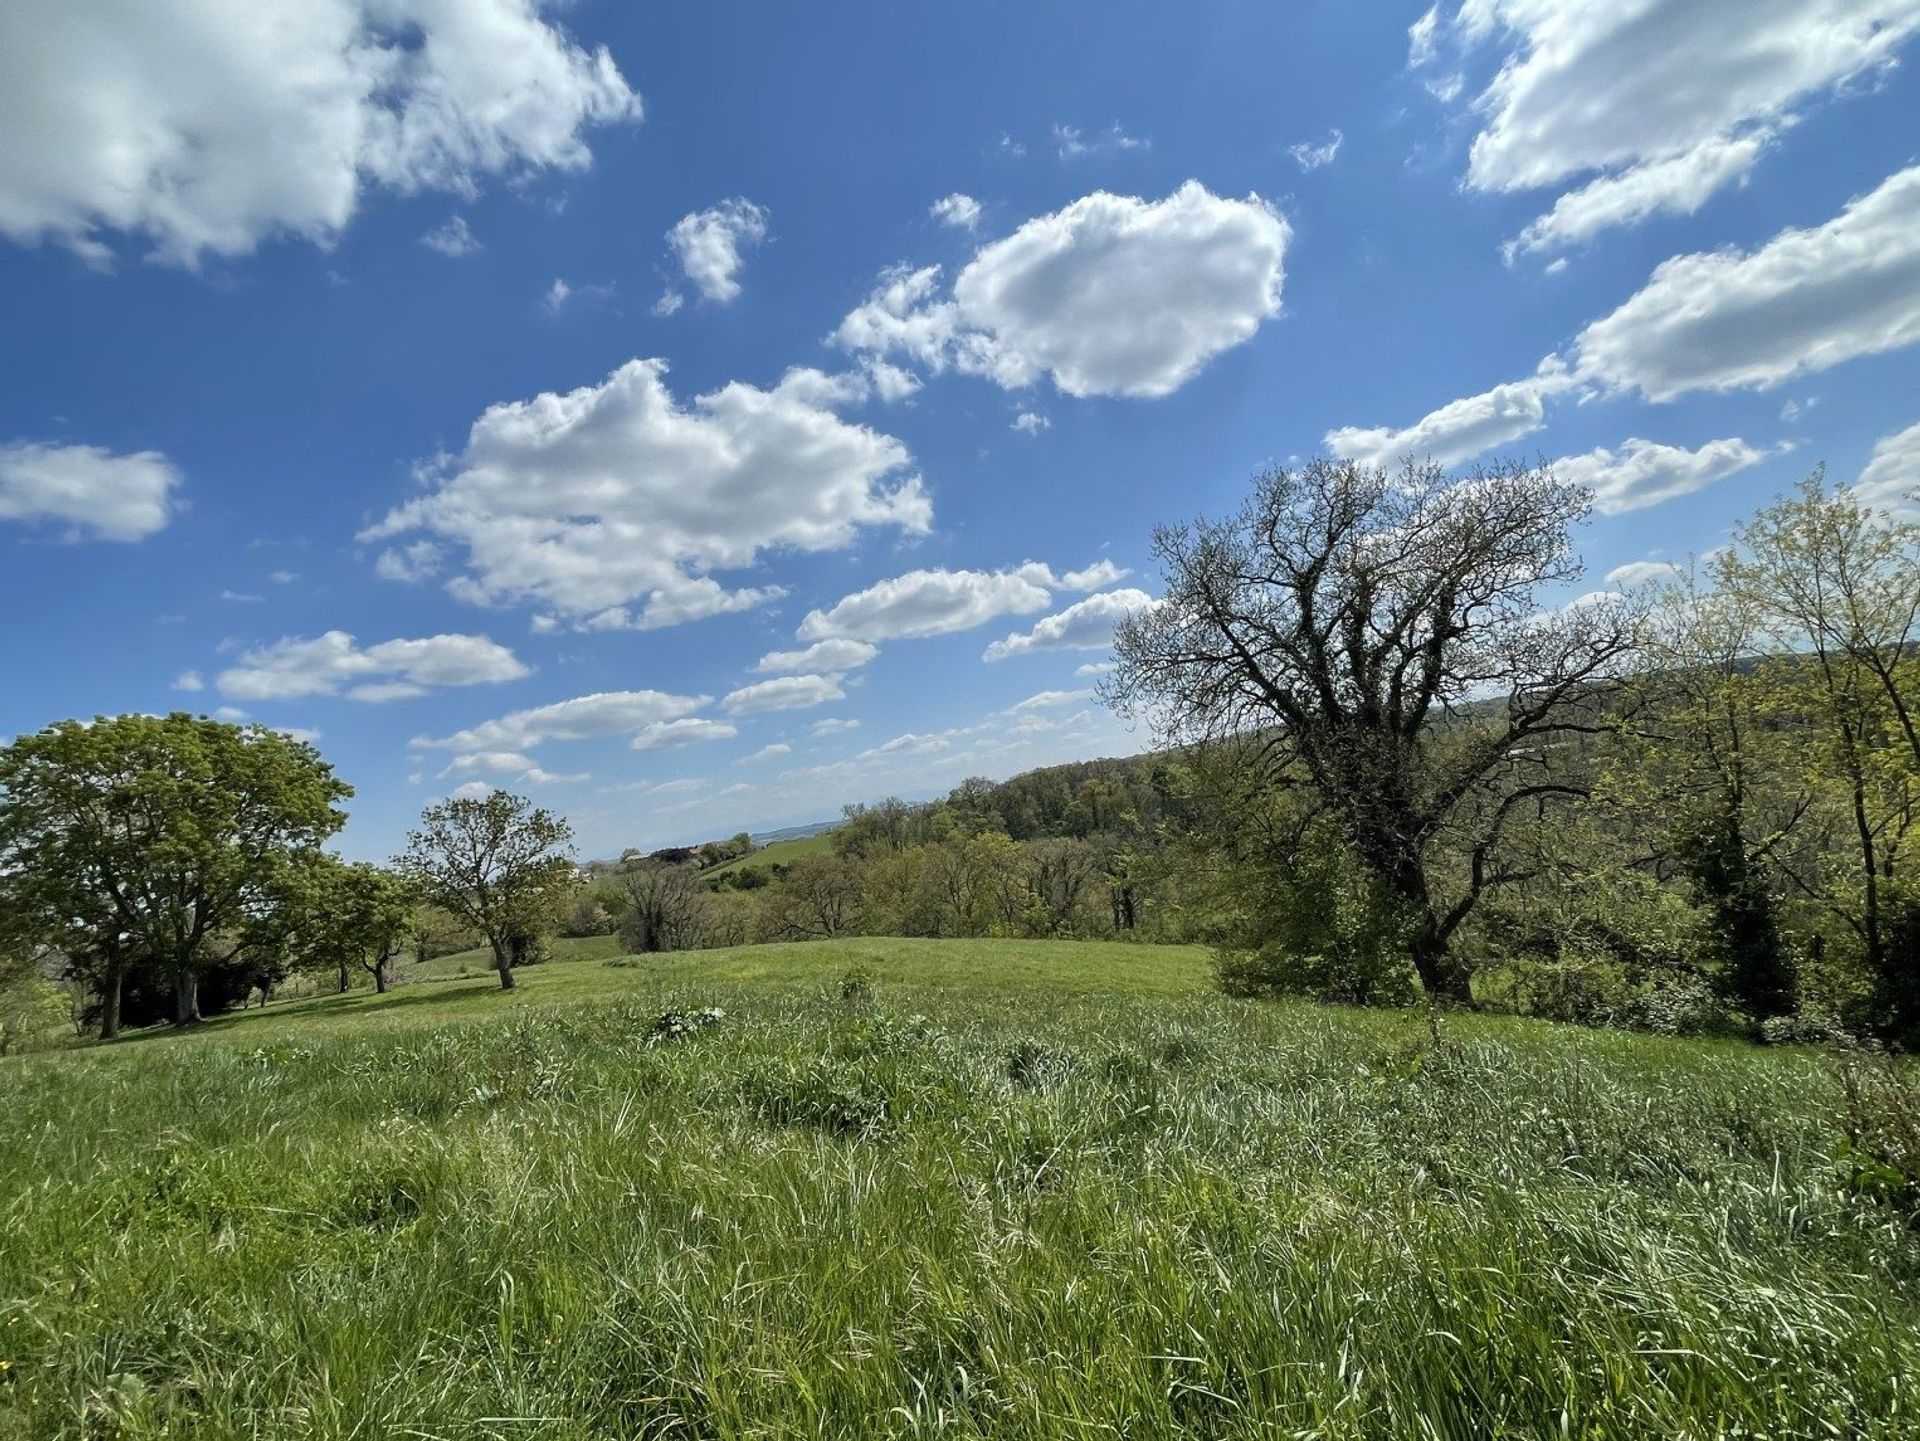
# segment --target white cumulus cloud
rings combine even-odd
[[[803,649],[769,652],[760,659],[754,669],[763,673],[781,673],[804,672],[820,674],[837,674],[856,669],[869,663],[879,655],[878,647],[863,641],[844,638],[829,638],[815,643]]]
[[[461,452],[438,464],[427,494],[406,502],[360,536],[369,542],[414,532],[465,549],[467,568],[449,587],[458,598],[481,604],[536,603],[588,629],[649,628],[747,608],[779,595],[773,587],[727,589],[709,572],[750,568],[770,546],[813,552],[845,547],[863,527],[888,526],[921,533],[931,524],[931,506],[901,441],[836,416],[819,395],[818,372],[796,371],[769,391],[735,381],[682,407],[666,387],[664,360],[633,360],[598,385],[492,406],[476,421]]]
[[[1444,26],[1436,6],[1410,31],[1410,63],[1433,64],[1446,42],[1463,52],[1494,41],[1504,48],[1504,62],[1472,107],[1482,124],[1472,146],[1466,181],[1481,191],[1508,192],[1543,188],[1594,176],[1521,237],[1522,249],[1564,244],[1660,211],[1691,212],[1721,187],[1747,174],[1773,134],[1792,123],[1804,102],[1832,93],[1850,80],[1890,65],[1920,24],[1920,0],[1741,0],[1736,11],[1702,0],[1462,0]]]
[[[701,717],[688,717],[649,724],[634,736],[630,743],[632,750],[670,749],[731,739],[737,736],[738,728],[727,722]]]
[[[1342,132],[1336,127],[1325,140],[1320,142],[1301,142],[1290,147],[1288,152],[1302,171],[1310,172],[1332,163],[1339,153],[1344,139]]]
[[[1630,437],[1617,451],[1604,448],[1554,461],[1552,469],[1559,480],[1588,487],[1593,493],[1595,506],[1602,514],[1618,514],[1652,506],[1697,490],[1765,460],[1767,454],[1736,438],[1718,439],[1692,450]]]
[[[722,305],[736,299],[742,289],[737,276],[744,260],[743,251],[763,243],[768,233],[769,211],[739,196],[710,208],[688,214],[675,224],[666,236],[688,281],[708,300]]]
[[[840,637],[869,641],[932,636],[967,629],[1002,615],[1032,613],[1049,605],[1054,578],[1046,566],[1030,563],[1013,570],[994,572],[971,570],[922,569],[891,578],[844,597],[828,609],[810,611],[799,627],[799,639],[810,640]]]
[[[420,238],[422,245],[450,258],[463,258],[480,250],[482,246],[471,230],[465,216],[455,215],[442,224],[424,233]]]
[[[1724,250],[1681,255],[1661,263],[1645,286],[1610,314],[1589,324],[1574,341],[1579,378],[1661,402],[1691,391],[1766,387],[1861,356],[1892,350],[1920,339],[1920,165],[1896,173],[1821,226],[1784,230],[1752,253]]]
[[[107,236],[136,238],[162,261],[191,265],[207,254],[237,256],[280,234],[327,244],[347,226],[366,191],[472,193],[487,176],[582,170],[591,160],[584,134],[590,127],[639,118],[640,104],[605,49],[585,50],[543,13],[561,8],[543,0],[244,0],[8,0],[0,15],[0,233],[27,244],[51,240],[104,264],[113,254]]]
[[[72,537],[137,542],[166,527],[173,510],[173,493],[183,482],[178,468],[165,456],[152,450],[118,456],[98,447],[21,442],[0,447],[0,521],[44,522],[69,527]]]
[[[1014,632],[988,646],[982,655],[984,660],[995,661],[1016,655],[1049,650],[1091,650],[1107,648],[1112,642],[1114,630],[1126,616],[1155,604],[1152,597],[1142,590],[1130,588],[1094,594],[1038,621],[1028,632]]]
[[[950,296],[941,295],[939,268],[892,270],[866,302],[848,315],[833,338],[848,349],[903,356],[935,372],[953,368],[1017,388],[1047,376],[1067,395],[1163,396],[1179,388],[1216,355],[1250,340],[1261,324],[1279,312],[1290,226],[1270,203],[1256,195],[1239,200],[1216,196],[1194,180],[1159,202],[1096,191],[981,248],[955,278]]]
[[[930,208],[930,215],[942,224],[953,228],[972,230],[976,227],[981,216],[982,208],[977,200],[963,193],[955,192],[936,201]]]
[[[397,639],[362,648],[349,633],[335,629],[309,639],[288,637],[243,653],[236,665],[220,672],[215,682],[221,694],[231,699],[260,701],[345,693],[351,699],[376,702],[418,696],[433,688],[503,682],[524,677],[531,672],[511,651],[484,636],[444,634],[414,639]]]
[[[1912,517],[1920,514],[1920,422],[1878,441],[1858,481],[1856,493],[1861,502],[1883,512],[1898,512]]]
[[[1331,454],[1370,466],[1391,468],[1407,457],[1451,465],[1540,429],[1545,423],[1545,398],[1568,388],[1571,383],[1560,369],[1549,369],[1529,379],[1497,385],[1484,392],[1447,403],[1408,427],[1344,427],[1327,432],[1323,440]]]
[[[1617,587],[1633,587],[1667,579],[1679,574],[1680,568],[1672,562],[1641,560],[1626,563],[1616,567],[1607,572],[1604,578],[1607,585]]]
[[[617,735],[634,735],[650,727],[688,716],[705,705],[710,697],[676,695],[653,690],[593,693],[510,713],[440,738],[416,737],[412,743],[415,747],[449,749],[467,753],[494,751],[525,751],[549,741],[578,741]]]
[[[827,675],[803,674],[782,676],[742,687],[728,693],[722,700],[723,708],[733,715],[748,716],[787,710],[808,708],[846,698],[839,677]]]

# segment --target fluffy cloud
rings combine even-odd
[[[1445,465],[1456,464],[1492,446],[1503,444],[1538,430],[1545,424],[1545,398],[1569,387],[1570,382],[1561,370],[1550,367],[1530,379],[1498,385],[1482,393],[1455,400],[1429,413],[1413,425],[1402,429],[1345,427],[1327,432],[1323,440],[1331,454],[1372,466],[1391,468],[1408,456]]]
[[[954,228],[972,230],[977,226],[982,212],[978,201],[963,193],[956,192],[936,201],[930,208],[930,215],[942,224]]]
[[[1681,255],[1661,263],[1643,288],[1608,316],[1588,324],[1575,341],[1578,377],[1613,389],[1634,390],[1651,400],[1667,400],[1694,390],[1769,386],[1858,357],[1890,350],[1920,340],[1920,165],[1896,173],[1822,226],[1783,231],[1750,255],[1728,250]]]
[[[847,349],[901,354],[936,372],[951,367],[1017,388],[1047,375],[1068,395],[1164,396],[1182,386],[1212,357],[1250,339],[1264,321],[1278,313],[1290,227],[1261,197],[1223,199],[1192,180],[1157,203],[1099,191],[1024,224],[1010,236],[983,247],[955,278],[950,297],[941,298],[938,267],[890,272],[866,302],[846,317],[834,338]]]
[[[1116,584],[1131,573],[1110,560],[1103,558],[1080,570],[1068,571],[1059,577],[1059,583],[1066,588],[1075,591],[1091,591],[1100,590]]]
[[[1435,61],[1445,40],[1467,50],[1499,36],[1511,51],[1473,107],[1484,123],[1472,146],[1467,182],[1482,191],[1515,191],[1551,186],[1585,174],[1600,178],[1527,231],[1523,249],[1566,243],[1658,211],[1690,211],[1753,165],[1771,134],[1792,121],[1797,104],[1891,62],[1920,24],[1920,0],[1743,0],[1734,25],[1722,7],[1691,0],[1625,0],[1600,6],[1580,0],[1464,0],[1443,30],[1436,6],[1410,31],[1410,61],[1417,66]]]
[[[639,103],[604,48],[588,52],[542,16],[543,0],[163,0],[9,0],[0,15],[0,233],[26,244],[53,239],[101,263],[110,257],[106,233],[143,238],[161,260],[191,265],[206,253],[238,256],[275,234],[328,242],[349,223],[365,188],[470,193],[485,176],[587,167],[586,128],[639,118]]]
[[[428,494],[405,503],[360,537],[373,541],[416,531],[465,548],[468,568],[450,587],[458,597],[478,604],[535,601],[591,629],[648,628],[746,608],[780,594],[771,588],[728,590],[707,572],[750,567],[769,546],[817,552],[847,545],[862,526],[890,525],[920,533],[931,524],[930,505],[902,442],[834,415],[819,395],[818,372],[795,371],[770,391],[736,382],[680,406],[665,385],[666,362],[634,359],[598,385],[492,406],[476,421],[460,454],[442,460]]]
[[[1912,515],[1920,511],[1920,423],[1885,437],[1877,443],[1856,487],[1856,493],[1861,502],[1883,511],[1897,511]]]
[[[430,688],[504,682],[531,674],[511,651],[483,636],[445,634],[415,639],[397,639],[361,649],[349,633],[336,630],[309,639],[287,638],[244,652],[237,665],[222,671],[215,680],[220,693],[235,700],[277,700],[345,692],[349,699],[379,702],[422,695]]]
[[[444,559],[444,552],[440,546],[431,541],[421,540],[403,547],[384,549],[375,561],[375,574],[381,579],[417,585],[437,574]]]
[[[1558,249],[1581,242],[1607,229],[1627,225],[1659,213],[1692,214],[1723,185],[1746,174],[1772,139],[1772,131],[1762,130],[1746,136],[1712,139],[1682,154],[1636,166],[1618,174],[1603,176],[1560,197],[1550,212],[1536,220],[1504,248],[1507,259],[1529,252]]]
[[[439,739],[419,737],[412,742],[416,747],[450,749],[466,753],[493,751],[525,751],[548,741],[577,741],[617,735],[632,735],[691,714],[706,704],[709,698],[676,695],[653,690],[594,693],[512,713]]]
[[[1324,437],[1332,453],[1374,464],[1390,464],[1407,454],[1451,464],[1530,433],[1545,424],[1545,400],[1568,391],[1637,392],[1648,400],[1666,401],[1694,391],[1768,387],[1857,358],[1893,350],[1920,340],[1920,165],[1899,171],[1817,228],[1784,230],[1750,254],[1730,249],[1677,256],[1662,263],[1642,288],[1610,314],[1586,325],[1565,358],[1549,356],[1534,376],[1447,404],[1406,429],[1346,427]]]
[[[1051,420],[1043,414],[1030,411],[1021,411],[1011,423],[1011,429],[1033,435],[1051,427]]]
[[[172,509],[172,493],[181,483],[180,471],[163,455],[152,450],[118,456],[94,446],[18,443],[0,447],[0,521],[49,522],[70,527],[74,538],[88,537],[116,541],[139,541],[159,531],[168,523]],[[0,166],[4,166],[4,147],[0,147]]]
[[[697,716],[651,723],[633,737],[630,743],[632,749],[640,751],[676,748],[731,739],[738,735],[737,727],[727,722]]]
[[[1584,486],[1593,491],[1596,509],[1605,514],[1618,514],[1651,506],[1690,493],[1760,462],[1768,454],[1736,438],[1718,439],[1692,450],[1631,438],[1617,452],[1604,448],[1554,461],[1553,468],[1559,480]]]
[[[856,718],[832,717],[812,722],[808,729],[811,734],[821,737],[848,732],[859,728],[861,722]]]
[[[666,236],[685,275],[705,299],[722,305],[738,297],[741,289],[737,276],[743,261],[743,251],[763,243],[768,233],[769,215],[766,209],[738,196],[713,207],[683,216]]]
[[[791,754],[792,745],[782,742],[774,742],[763,747],[758,751],[735,761],[735,765],[745,765],[758,763]]]
[[[870,663],[879,653],[877,647],[862,641],[842,638],[833,638],[819,641],[803,649],[770,652],[762,657],[755,667],[756,671],[767,673],[805,672],[819,674],[836,674],[856,669]]]
[[[1111,644],[1115,627],[1131,613],[1154,605],[1153,598],[1143,591],[1131,588],[1095,594],[1037,622],[1029,632],[1014,632],[988,646],[982,656],[990,662],[1035,651],[1103,649]]]
[[[722,705],[731,715],[749,716],[786,710],[807,708],[846,698],[839,677],[824,675],[788,675],[742,687],[730,692],[723,698]]]
[[[967,629],[1002,615],[1032,613],[1049,605],[1054,578],[1044,565],[1030,564],[1001,573],[966,570],[924,569],[894,577],[847,596],[828,609],[811,611],[798,627],[801,640],[848,638],[869,641],[932,636]]]
[[[442,780],[456,776],[481,774],[532,783],[554,783],[585,780],[589,778],[585,773],[567,775],[557,774],[547,771],[531,758],[513,751],[491,751],[456,756],[441,773]]]
[[[1626,563],[1609,570],[1604,578],[1607,585],[1618,587],[1631,587],[1667,579],[1678,574],[1680,568],[1671,562],[1642,560]]]
[[[421,244],[449,258],[463,258],[480,250],[482,246],[473,234],[464,216],[455,215],[439,226],[423,234],[420,238]]]

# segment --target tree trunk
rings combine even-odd
[[[388,990],[387,969],[387,960],[383,957],[376,963],[372,973],[375,983],[376,993],[384,995]]]
[[[1430,999],[1465,1007],[1473,1005],[1470,972],[1450,953],[1447,944],[1439,937],[1431,917],[1421,919],[1409,943],[1412,961],[1425,992]]]
[[[175,1004],[175,1025],[182,1026],[197,1024],[203,1020],[198,1001],[198,972],[191,969],[181,969],[174,972],[173,981]]]
[[[125,968],[124,964],[115,963],[109,969],[103,980],[101,990],[100,1039],[104,1041],[115,1040],[120,1033],[121,1021],[121,1001]]]
[[[501,989],[510,990],[515,988],[516,982],[513,974],[511,958],[508,948],[502,940],[492,939],[490,943],[494,959],[494,963],[500,979]]]
[[[1469,1008],[1473,1003],[1469,970],[1452,952],[1435,913],[1419,849],[1394,831],[1386,834],[1360,835],[1357,846],[1362,860],[1380,880],[1388,894],[1410,920],[1413,927],[1408,939],[1409,956],[1428,999]]]
[[[346,961],[342,960],[338,966],[338,984],[337,989],[340,994],[348,991],[350,983],[348,968]]]

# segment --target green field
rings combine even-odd
[[[831,854],[833,847],[830,833],[823,832],[815,835],[774,842],[748,854],[723,863],[702,873],[703,878],[721,875],[729,871],[768,868],[776,864],[787,865],[802,857]]]
[[[482,977],[299,1002],[117,1045],[0,1060],[0,1437],[256,1438],[1003,1437],[1848,1437],[1920,1435],[1920,1235],[1836,1184],[1836,1086],[1820,1056],[1468,1016],[1431,1029],[1418,1015],[1230,1002],[1209,993],[1203,952],[1121,945],[871,940],[534,967],[510,995]],[[725,1013],[705,1028],[661,1022],[711,1007]]]

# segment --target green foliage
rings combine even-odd
[[[1836,1069],[1845,1103],[1845,1140],[1839,1156],[1846,1184],[1855,1191],[1904,1212],[1920,1230],[1920,1092],[1907,1065],[1890,1053],[1870,1051],[1844,1044],[1836,1051]]]
[[[172,981],[179,1022],[199,1020],[199,978],[212,964],[271,949],[283,939],[298,871],[347,819],[338,805],[353,793],[310,746],[261,725],[240,727],[178,712],[165,717],[131,715],[62,722],[0,748],[0,912],[11,918],[3,929],[63,952],[71,973],[110,998],[102,1029],[114,1030],[121,983],[131,972],[150,967]]]
[[[427,808],[394,867],[420,898],[480,933],[490,947],[502,989],[513,988],[513,967],[539,959],[541,936],[554,925],[572,886],[575,872],[570,858],[571,829],[564,820],[522,798],[495,789],[484,797],[453,797]]]

